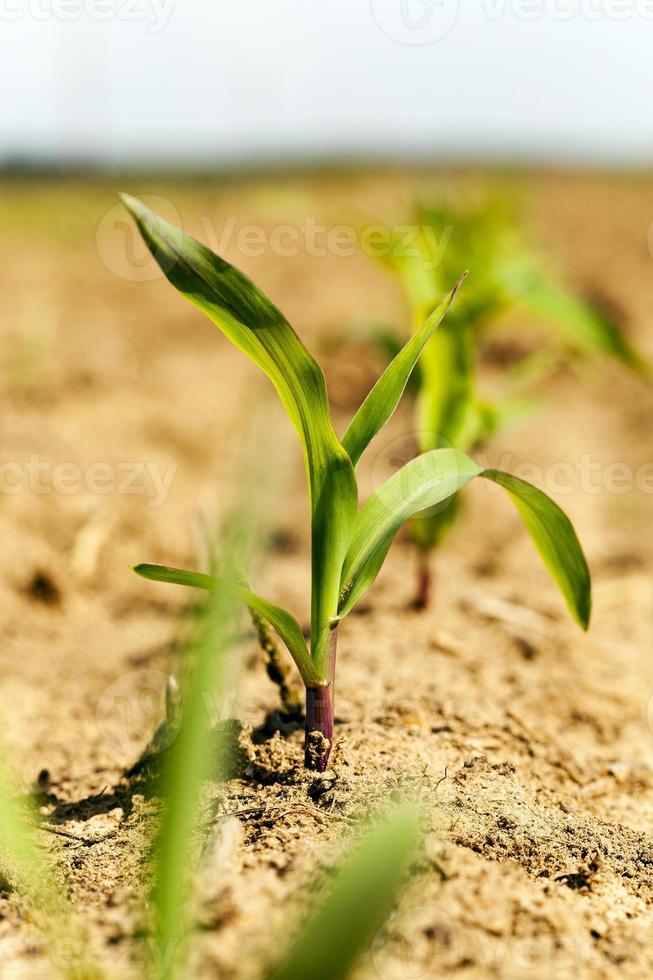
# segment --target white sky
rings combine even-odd
[[[422,153],[431,155],[653,163],[653,0],[458,0],[412,0],[0,0],[0,159],[17,153],[90,158],[116,164],[129,159],[160,163],[265,156]]]

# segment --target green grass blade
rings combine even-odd
[[[417,817],[411,812],[399,811],[368,835],[343,864],[329,894],[316,911],[308,917],[284,962],[271,973],[272,980],[347,980],[360,956],[369,945],[391,909],[402,881],[408,870],[417,839]]]
[[[287,647],[306,685],[315,686],[320,683],[320,677],[310,657],[299,625],[293,616],[286,610],[260,597],[250,590],[239,586],[230,585],[229,588],[233,595],[269,622]],[[155,564],[142,563],[134,566],[134,571],[140,576],[149,580],[192,587],[211,592],[226,586],[219,578],[201,573]]]
[[[506,489],[512,499],[544,562],[561,591],[574,619],[584,630],[588,628],[591,610],[591,579],[586,560],[572,524],[562,510],[544,493],[525,481],[504,472],[488,469],[479,474]]]
[[[257,364],[270,378],[299,434],[304,449],[311,505],[312,561],[311,641],[313,658],[320,672],[325,668],[329,622],[336,613],[342,563],[349,544],[357,507],[357,489],[351,461],[335,434],[330,420],[325,380],[321,369],[279,310],[249,279],[202,244],[156,216],[135,198],[123,195],[123,203],[134,218],[148,247],[170,282],[188,299],[206,313],[228,338]]]
[[[74,917],[66,896],[58,883],[56,870],[42,851],[36,838],[38,815],[34,807],[29,807],[26,814],[14,801],[4,766],[0,764],[0,857],[14,887],[29,904],[29,918],[46,937],[46,955],[50,950],[53,974],[81,980],[100,980],[104,975],[93,962],[86,934]],[[56,954],[66,947],[71,950],[63,965]],[[77,949],[80,956],[74,956]]]
[[[440,449],[426,453],[410,461],[391,477],[369,498],[358,515],[351,544],[344,562],[339,613],[341,617],[347,614],[377,576],[394,537],[404,522],[417,513],[448,499],[481,472],[481,468],[463,453],[452,449]]]
[[[395,357],[371,390],[353,419],[344,436],[342,441],[355,467],[368,445],[393,414],[407,385],[410,375],[425,347],[442,321],[449,307],[466,276],[466,272],[459,280],[455,287],[427,318],[421,327]]]
[[[169,566],[147,563],[140,563],[132,567],[133,571],[141,577],[151,581],[180,585],[199,589],[211,592],[216,591],[221,585],[221,580],[215,576]]]
[[[152,894],[152,904],[154,913],[155,943],[151,950],[156,977],[167,979],[182,975],[191,925],[187,917],[191,884],[189,872],[193,865],[193,847],[201,785],[203,781],[216,775],[215,769],[225,762],[225,745],[216,746],[211,732],[207,698],[218,699],[223,688],[226,671],[225,654],[229,636],[233,630],[235,596],[226,582],[212,592],[198,629],[194,668],[184,691],[182,726],[170,751],[168,766],[163,778],[166,806],[155,846],[156,878]]]

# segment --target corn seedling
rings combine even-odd
[[[401,526],[418,512],[443,503],[476,477],[491,481],[507,490],[576,621],[585,629],[589,623],[591,590],[589,571],[572,525],[557,505],[538,489],[508,474],[480,466],[458,449],[435,449],[412,460],[390,478],[359,508],[355,469],[368,446],[394,412],[417,361],[449,307],[456,289],[433,311],[372,388],[341,440],[336,435],[331,420],[323,372],[281,313],[249,279],[197,241],[157,217],[133,197],[122,198],[136,222],[147,245],[172,285],[211,318],[225,335],[269,375],[298,434],[304,451],[309,494],[311,534],[311,601],[310,644],[308,648],[296,619],[288,612],[234,581],[233,594],[271,624],[290,652],[306,688],[306,734],[305,763],[310,770],[326,770],[333,742],[336,641],[339,625],[373,583]],[[214,591],[225,585],[213,576],[144,563],[134,569],[146,578]]]
[[[418,208],[414,220],[420,230],[414,248],[392,248],[387,262],[398,277],[412,313],[414,332],[434,308],[445,289],[463,267],[470,268],[470,279],[431,343],[425,347],[413,376],[412,392],[416,401],[416,451],[424,453],[445,445],[471,451],[529,406],[511,394],[494,404],[477,396],[476,365],[487,329],[509,310],[525,311],[548,324],[554,333],[549,346],[524,359],[511,372],[512,381],[537,378],[550,368],[556,345],[580,353],[597,352],[613,356],[638,372],[646,372],[645,364],[608,315],[598,307],[559,286],[547,273],[543,262],[525,247],[513,215],[503,202],[497,201],[480,211],[430,206]],[[418,583],[414,606],[420,610],[428,606],[431,589],[431,551],[439,545],[459,513],[460,499],[456,494],[443,506],[410,521],[409,530],[418,552]],[[378,338],[382,346],[393,354],[397,344],[386,330]],[[442,242],[438,262],[433,261],[435,242]]]

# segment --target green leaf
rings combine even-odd
[[[639,373],[648,374],[649,368],[637,351],[630,344],[612,318],[596,305],[563,290],[538,271],[532,268],[515,283],[515,300],[525,308],[544,317],[560,328],[571,343],[581,350],[594,350],[614,356]]]
[[[235,585],[231,589],[234,595],[250,608],[267,620],[285,644],[294,660],[306,686],[311,687],[320,685],[321,678],[309,655],[304,638],[298,623],[288,611],[260,597],[249,589]],[[212,592],[224,587],[224,582],[213,576],[163,565],[141,563],[132,568],[138,575],[149,580],[192,587]]]
[[[459,450],[441,449],[426,453],[411,461],[384,483],[369,499],[359,513],[343,569],[339,618],[345,616],[375,579],[382,565],[394,536],[404,522],[421,511],[444,502],[443,515],[448,510],[450,498],[478,475],[503,487],[512,498],[544,562],[561,591],[576,622],[584,629],[588,627],[591,605],[591,581],[586,561],[572,525],[562,510],[543,492],[514,476],[492,469],[483,469]]]
[[[270,378],[299,434],[304,451],[310,493],[312,548],[311,652],[319,672],[326,670],[329,622],[336,613],[342,564],[349,544],[357,507],[357,488],[350,458],[335,435],[330,418],[325,380],[321,369],[279,310],[246,276],[216,255],[205,246],[155,215],[135,198],[123,195],[123,203],[134,218],[148,247],[168,279],[182,294],[210,317],[230,340],[254,361]]]
[[[428,511],[423,514],[417,514],[409,523],[409,531],[411,539],[424,551],[428,552],[440,545],[459,516],[461,508],[461,494],[454,494],[435,511]]]
[[[422,384],[417,403],[417,416],[421,450],[425,452],[436,448],[456,446],[466,450],[472,448],[477,430],[475,403],[473,331],[463,318],[456,316],[456,310],[443,325],[424,352],[420,361]]]
[[[348,613],[377,576],[394,537],[404,522],[417,513],[449,499],[455,493],[481,472],[481,468],[463,453],[452,449],[440,449],[423,454],[412,460],[386,481],[368,500],[358,514],[351,543],[343,568],[340,603],[338,613],[341,618]]]
[[[391,909],[403,879],[409,869],[410,860],[415,848],[418,825],[416,815],[402,809],[369,834],[343,864],[329,893],[315,912],[307,918],[283,963],[271,972],[271,980],[344,980],[349,977],[358,959],[372,941]]]
[[[562,510],[544,493],[530,484],[512,475],[488,468],[479,475],[507,489],[543,560],[560,589],[575,620],[584,630],[588,628],[591,610],[591,580],[587,563],[572,524]]]
[[[466,276],[466,272],[459,280],[455,287],[428,317],[420,328],[397,355],[376,383],[355,415],[342,440],[343,444],[355,467],[371,441],[393,414],[408,382],[412,371],[426,345],[443,319],[449,307]]]

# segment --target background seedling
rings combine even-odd
[[[320,368],[282,314],[249,279],[197,241],[157,217],[133,197],[122,198],[135,219],[145,241],[171,283],[218,325],[224,334],[264,370],[276,388],[284,406],[299,435],[304,452],[309,492],[311,531],[311,617],[309,649],[294,616],[233,581],[233,594],[272,625],[292,655],[306,688],[306,767],[322,772],[327,767],[333,741],[335,667],[338,626],[374,581],[399,528],[419,511],[443,503],[477,476],[503,486],[515,503],[541,555],[562,592],[576,621],[586,629],[590,613],[590,579],[586,562],[572,526],[561,510],[541,491],[503,472],[483,469],[461,451],[437,448],[414,459],[387,480],[359,510],[355,468],[369,444],[394,412],[416,362],[444,316],[456,290],[441,303],[393,360],[367,397],[340,441],[331,424],[325,380]],[[222,579],[183,570],[147,564],[135,567],[146,578],[211,590],[225,588]]]
[[[416,451],[425,452],[448,445],[471,451],[530,407],[523,390],[552,370],[559,357],[596,352],[613,356],[640,373],[647,368],[607,311],[563,288],[547,270],[545,262],[525,243],[513,210],[507,203],[496,199],[478,210],[430,205],[417,207],[413,221],[420,234],[407,250],[398,241],[385,260],[397,275],[412,313],[413,328],[416,332],[463,267],[470,268],[469,280],[433,340],[423,349],[411,389],[416,401]],[[548,326],[548,342],[532,354],[522,356],[506,375],[504,394],[492,403],[477,393],[476,365],[492,330],[505,312],[524,311]],[[418,552],[418,582],[414,606],[421,610],[428,605],[431,593],[431,551],[436,548],[458,516],[460,500],[456,494],[442,507],[410,522],[409,530]],[[390,331],[385,330],[377,336],[382,346],[394,355],[398,345]],[[438,254],[434,256],[434,243],[440,243]]]

